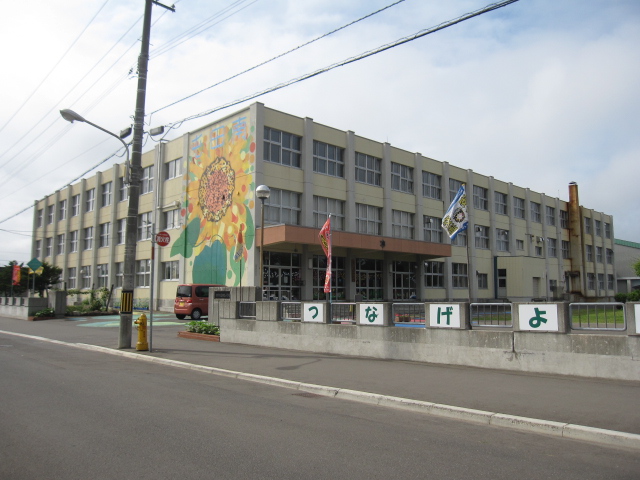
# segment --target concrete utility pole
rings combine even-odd
[[[147,74],[148,66],[152,7],[154,3],[175,12],[174,7],[168,7],[153,0],[145,0],[145,6],[141,44],[141,50],[138,61],[138,81],[133,136],[131,162],[129,175],[130,181],[124,252],[124,266],[120,313],[120,329],[119,348],[131,348],[132,331],[133,299],[137,237],[137,227],[141,173],[142,139],[143,141]]]

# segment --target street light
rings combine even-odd
[[[256,188],[256,195],[261,201],[261,232],[260,255],[260,283],[262,294],[262,299],[264,299],[264,274],[263,270],[264,252],[264,201],[270,197],[270,190],[268,186],[264,185],[261,185]]]
[[[119,341],[119,348],[131,348],[132,324],[132,308],[127,307],[133,304],[133,275],[126,275],[123,284],[123,290],[121,299]],[[130,184],[129,209],[127,220],[127,229],[125,237],[125,264],[135,262],[135,253],[136,241],[135,234],[137,227],[137,211],[138,207],[137,198],[137,189],[132,189]],[[129,148],[125,141],[117,135],[87,120],[75,112],[69,109],[60,110],[61,116],[66,120],[72,123],[75,121],[86,123],[118,139],[124,145],[126,153],[125,174],[125,178],[129,179]],[[132,202],[132,195],[135,195],[135,202]]]

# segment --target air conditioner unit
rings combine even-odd
[[[537,242],[540,243],[544,242],[544,237],[542,237],[538,236],[537,238]]]

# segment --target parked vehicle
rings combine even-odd
[[[208,309],[209,287],[219,287],[224,285],[212,284],[184,284],[178,286],[174,303],[174,312],[177,318],[181,320],[189,316],[194,320],[198,320],[203,316],[208,316]]]

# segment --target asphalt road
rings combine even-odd
[[[325,397],[302,395],[297,391],[139,361],[15,336],[0,336],[0,479],[109,479],[114,478],[169,479],[265,479],[312,478],[387,479],[391,478],[478,479],[637,479],[640,472],[640,455],[633,451],[455,421]]]

